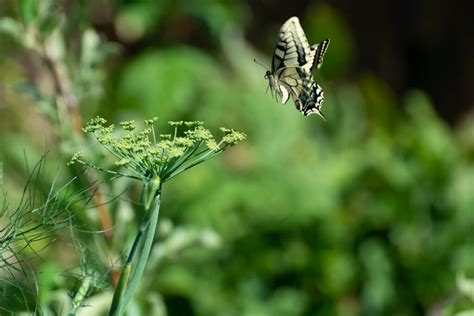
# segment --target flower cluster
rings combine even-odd
[[[134,121],[128,121],[120,123],[122,131],[118,137],[114,132],[114,125],[106,125],[107,121],[100,117],[95,117],[84,127],[84,132],[90,134],[116,158],[115,165],[126,168],[132,173],[131,177],[145,180],[159,177],[163,183],[180,173],[213,157],[246,138],[245,134],[232,129],[220,128],[224,135],[221,140],[216,140],[210,131],[204,127],[204,123],[198,121],[186,122],[188,121],[168,122],[174,131],[170,134],[155,134],[154,126],[157,121],[157,117],[144,121],[147,128],[138,132]],[[70,164],[79,163],[100,169],[82,159],[84,153],[78,152],[71,159]]]

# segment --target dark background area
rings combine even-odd
[[[252,0],[247,2],[252,13],[247,29],[247,35],[254,45],[268,51],[267,41],[262,41],[262,34],[272,35],[278,28],[278,23],[293,15],[300,16],[315,3],[326,3],[339,11],[348,25],[356,45],[356,56],[348,76],[367,70],[371,70],[384,79],[399,96],[405,91],[412,88],[421,88],[433,97],[434,103],[439,114],[452,124],[461,119],[464,113],[474,107],[474,28],[473,23],[474,1],[435,1],[425,0],[377,1],[363,0],[359,1],[337,0],[320,2],[310,1],[276,1]]]

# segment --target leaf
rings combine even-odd
[[[0,152],[0,187],[3,187],[3,156]]]
[[[36,18],[38,1],[36,0],[20,0],[19,3],[19,8],[20,14],[24,24],[27,26]]]
[[[118,80],[118,84],[115,92],[118,105],[129,110],[131,106],[139,106],[141,111],[150,117],[156,114],[158,108],[163,119],[168,120],[179,117],[188,111],[194,109],[205,94],[212,89],[212,83],[223,79],[217,71],[215,62],[209,56],[198,50],[188,47],[177,47],[161,51],[151,51],[140,55],[125,67]]]
[[[21,82],[13,86],[13,88],[16,92],[24,95],[29,97],[37,103],[37,108],[39,112],[45,115],[52,120],[56,120],[56,114],[57,114],[54,101],[43,94],[36,85],[30,82]]]
[[[56,14],[49,14],[43,17],[42,18],[39,24],[39,28],[40,34],[42,38],[46,38],[58,27],[59,21],[59,16],[56,12]]]
[[[39,284],[41,284],[39,295],[39,299],[38,299],[40,306],[44,306],[52,294],[53,290],[58,282],[58,277],[61,271],[57,265],[53,263],[48,263],[43,266],[41,270],[41,274],[39,274]]]
[[[18,42],[21,42],[23,34],[22,27],[17,21],[9,17],[5,17],[0,19],[0,33],[3,33],[9,36]]]
[[[95,30],[91,29],[88,29],[83,32],[81,43],[81,62],[82,66],[86,66],[90,67],[101,60],[101,54],[100,47],[101,41],[99,36]]]
[[[27,96],[31,98],[35,101],[37,102],[45,99],[45,98],[42,93],[39,89],[34,83],[30,82],[21,82],[19,83],[14,85],[13,88],[16,92]]]
[[[469,309],[471,310],[467,310],[460,312],[456,313],[455,316],[474,316],[474,309]]]
[[[472,278],[467,278],[465,274],[461,273],[457,275],[456,280],[458,290],[464,295],[468,297],[470,300],[474,302],[474,279]]]
[[[164,316],[168,315],[167,314],[166,310],[166,306],[162,296],[157,293],[151,293],[147,296],[147,300],[149,303],[149,310],[151,315]]]

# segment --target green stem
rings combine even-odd
[[[199,148],[203,142],[204,141],[199,141],[193,149],[187,154],[186,154],[178,159],[175,163],[173,167],[163,175],[164,180],[165,179],[187,161]]]
[[[152,247],[158,221],[161,198],[160,194],[161,190],[161,185],[155,190],[158,194],[154,196],[152,203],[145,203],[145,212],[144,217],[145,221],[141,223],[126,262],[121,271],[118,284],[114,294],[109,315],[123,315],[129,302],[139,283],[141,278]],[[144,196],[149,197],[150,192],[146,190],[147,186],[145,186]]]
[[[72,303],[72,307],[68,314],[68,316],[72,316],[76,315],[80,307],[82,307],[87,296],[87,294],[92,284],[90,279],[86,277],[81,284],[74,297]]]
[[[174,177],[187,170],[201,163],[214,157],[223,152],[226,148],[223,148],[215,152],[205,155],[204,156],[199,158],[195,161],[181,169],[176,171],[172,174],[170,174],[166,180],[168,181]]]

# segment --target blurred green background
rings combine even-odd
[[[463,29],[468,11],[462,4],[451,9],[425,1],[378,2],[372,1],[275,1],[253,0],[151,1],[58,1],[66,47],[71,53],[67,60],[76,79],[72,89],[80,96],[79,109],[85,121],[98,113],[112,122],[160,116],[160,120],[202,120],[213,130],[225,125],[246,132],[249,139],[218,158],[189,172],[166,185],[160,220],[184,231],[208,231],[201,243],[164,257],[147,275],[146,297],[157,297],[169,315],[438,315],[457,300],[456,274],[474,275],[474,175],[473,54],[472,27]],[[0,135],[6,186],[19,191],[24,177],[21,166],[23,149],[33,161],[49,147],[54,154],[59,140],[36,99],[24,94],[24,81],[49,88],[42,60],[4,33],[0,37]],[[324,111],[327,123],[315,116],[304,117],[290,104],[278,105],[265,90],[264,69],[253,62],[254,57],[269,65],[280,25],[292,15],[298,15],[311,45],[328,37],[332,40],[316,79],[325,91]],[[80,56],[92,66],[77,63],[81,32],[92,28],[103,42],[116,44],[86,59],[87,50]],[[19,14],[15,1],[0,1],[0,15],[14,18]],[[69,260],[46,255],[45,267]]]

